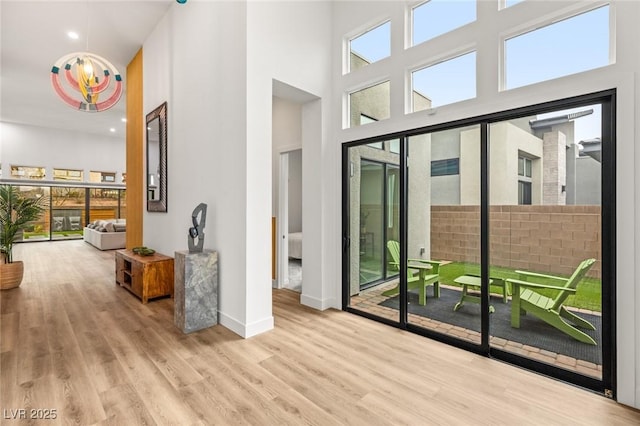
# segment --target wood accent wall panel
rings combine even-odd
[[[144,132],[145,128],[143,106],[143,52],[141,47],[127,67],[126,74],[127,129],[126,136],[126,171],[127,175],[126,184],[127,224],[126,246],[127,250],[143,244],[143,198],[144,172],[145,168],[144,161]]]

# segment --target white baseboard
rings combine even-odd
[[[300,299],[300,303],[306,306],[319,310],[323,311],[330,308],[334,308],[339,309],[339,308],[335,306],[335,299],[333,298],[325,299],[321,299],[315,298],[301,293]]]
[[[249,338],[251,337],[273,329],[274,325],[274,320],[272,316],[246,325],[236,319],[221,312],[219,312],[219,323],[240,336],[244,338]]]
[[[245,338],[249,338],[256,335],[272,330],[274,327],[274,320],[273,316],[269,316],[271,317],[265,318],[247,325],[245,329]]]

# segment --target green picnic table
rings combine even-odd
[[[481,279],[479,276],[469,275],[458,276],[454,281],[456,283],[462,285],[462,289],[460,301],[454,306],[453,310],[456,311],[462,307],[465,302],[475,303],[480,304],[480,297],[468,293],[469,287],[480,289],[481,285]],[[489,285],[497,286],[502,288],[503,303],[507,303],[507,298],[508,292],[507,285],[504,279],[492,277],[489,277]],[[489,308],[489,312],[492,313],[496,310],[490,304]]]

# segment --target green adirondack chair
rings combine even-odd
[[[407,282],[408,290],[418,289],[419,293],[419,305],[426,305],[426,287],[430,285],[434,285],[434,297],[440,297],[439,280],[439,269],[441,262],[422,259],[409,259],[407,275]],[[391,240],[387,242],[387,247],[392,259],[389,264],[399,270],[400,258],[400,250],[398,241]],[[400,284],[398,283],[395,287],[382,293],[385,296],[396,296],[399,292]]]
[[[522,279],[507,279],[506,281],[511,284],[512,291],[511,324],[513,328],[520,328],[520,316],[528,312],[577,340],[592,345],[596,345],[595,340],[575,326],[591,330],[596,330],[593,325],[566,309],[563,304],[568,296],[576,293],[578,284],[595,262],[595,259],[587,259],[581,262],[569,279],[554,276],[523,271],[517,271]],[[553,299],[536,292],[535,289],[544,289],[542,288],[558,290],[558,294]],[[541,278],[557,280],[561,284],[551,285],[536,283],[535,280]]]

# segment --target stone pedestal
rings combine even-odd
[[[175,325],[185,333],[189,333],[215,325],[218,321],[218,260],[217,251],[205,250],[200,253],[190,253],[186,251],[175,251],[174,320]]]

